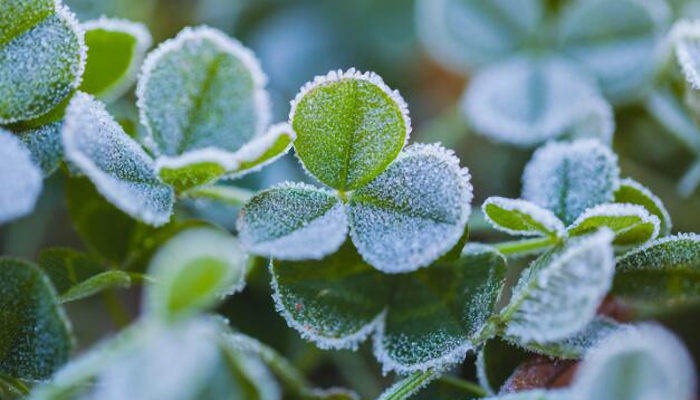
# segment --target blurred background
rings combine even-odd
[[[371,70],[382,76],[390,87],[399,90],[408,103],[414,127],[411,142],[440,142],[453,149],[471,173],[475,193],[474,210],[489,195],[519,198],[521,172],[533,152],[492,142],[470,131],[458,104],[470,77],[451,72],[432,59],[417,36],[414,0],[363,0],[341,1],[315,0],[65,0],[82,22],[104,15],[141,21],[149,27],[156,44],[175,35],[185,26],[206,24],[223,30],[255,51],[269,79],[268,87],[274,103],[274,121],[287,120],[290,101],[304,83],[332,69],[355,67],[362,71]],[[245,292],[230,299],[220,310],[238,328],[281,350],[321,386],[348,386],[367,398],[375,397],[393,378],[383,376],[366,342],[358,353],[342,351],[322,352],[299,338],[275,311],[270,295],[268,270],[263,265],[253,270],[249,285]],[[700,192],[682,198],[677,192],[677,182],[697,157],[650,117],[642,106],[633,104],[615,108],[616,130],[612,147],[619,154],[622,176],[632,177],[647,186],[665,202],[674,222],[674,232],[700,231]],[[100,203],[93,190],[83,182],[69,182],[64,174],[55,174],[48,182],[36,211],[31,216],[0,228],[0,246],[3,254],[36,259],[42,248],[63,246],[84,249],[85,245],[72,225],[68,207],[102,207],[102,229],[113,233],[104,240],[114,246],[121,238],[120,232],[139,229],[108,205]],[[117,329],[112,309],[98,297],[67,305],[82,349]],[[255,190],[286,180],[308,180],[292,155],[236,183]],[[179,217],[205,219],[233,230],[237,209],[216,204],[190,203],[179,212]],[[697,323],[697,309],[684,314],[669,316],[667,323],[683,336],[694,354],[700,354],[700,328]],[[112,112],[126,124],[138,129],[133,93],[112,105]],[[471,240],[488,242],[506,239],[486,227],[476,212],[471,225]],[[124,321],[138,317],[139,287],[115,295],[127,306],[128,314],[120,316]],[[473,361],[471,356],[464,364],[463,376],[473,379]]]

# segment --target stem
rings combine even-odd
[[[532,252],[532,251],[548,247],[557,243],[558,239],[555,237],[542,237],[544,238],[529,239],[514,241],[504,242],[492,245],[504,255],[509,255]]]
[[[131,318],[128,312],[114,289],[109,289],[102,292],[102,296],[112,321],[119,330],[128,326]]]
[[[199,198],[217,201],[230,206],[243,206],[254,194],[252,191],[245,189],[235,187],[219,185],[213,185],[204,187],[191,189],[182,194],[183,197],[196,199]]]
[[[426,371],[413,373],[413,374],[396,383],[384,392],[377,400],[401,400],[406,399],[413,395],[438,376],[438,372],[434,369],[429,369]]]
[[[23,397],[28,395],[30,393],[30,389],[25,383],[20,380],[10,376],[4,374],[0,374],[0,389],[5,389],[8,392],[14,395],[18,395]],[[2,390],[0,390],[1,394]]]
[[[474,396],[480,397],[484,397],[488,396],[487,391],[479,385],[475,383],[466,380],[451,376],[447,375],[443,375],[438,379],[442,382],[463,390],[468,393]]]

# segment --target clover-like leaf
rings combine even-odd
[[[550,210],[542,208],[534,204],[527,201],[510,199],[499,197],[491,197],[486,200],[482,206],[483,213],[486,219],[494,228],[513,235],[536,236],[545,236],[562,237],[566,236],[566,229],[563,223]]]
[[[676,58],[686,80],[694,89],[700,89],[700,21],[687,21],[683,20],[675,23],[669,35],[674,46]]]
[[[343,204],[339,198],[325,191],[309,185],[287,183],[260,192],[251,198],[241,211],[237,224],[240,240],[247,250],[258,255],[288,260],[318,259],[337,250],[346,239],[348,227],[347,217]]]
[[[134,83],[136,79],[136,74],[152,42],[151,36],[147,28],[142,24],[125,20],[102,18],[86,22],[81,26],[85,31],[85,42],[88,48],[87,61],[82,83],[79,90],[91,94],[104,101],[109,102],[122,96]]]
[[[546,11],[542,3],[537,0],[494,1],[464,0],[419,0],[416,6],[416,15],[419,35],[428,51],[438,60],[457,71],[466,72],[507,55],[511,54],[532,38],[540,26]]]
[[[693,362],[687,351],[676,337],[659,326],[651,325],[642,325],[634,329],[625,329],[608,337],[589,353],[577,372],[572,392],[571,400],[606,400],[637,399],[641,398],[691,400],[695,398],[695,375]]]
[[[596,140],[589,139],[566,143],[549,143],[536,151],[524,170],[523,179],[522,198],[552,211],[567,225],[573,223],[578,216],[589,208],[612,201],[614,193],[619,185],[619,171],[616,154]]]
[[[630,178],[620,180],[620,185],[614,195],[614,202],[619,203],[636,204],[644,207],[650,213],[658,218],[660,222],[660,228],[659,232],[662,237],[671,234],[672,223],[671,218],[664,204],[657,196],[644,186]]]
[[[470,124],[474,126],[476,132],[497,141],[521,147],[533,147],[550,139],[556,138],[576,129],[577,124],[586,123],[586,117],[598,110],[594,108],[601,101],[596,89],[595,83],[569,63],[562,59],[550,58],[515,57],[487,67],[475,75],[466,92],[463,102],[463,107]],[[599,129],[605,129],[605,125],[600,125]],[[596,136],[606,136],[606,132]]]
[[[484,398],[483,400],[571,400],[572,396],[569,390],[547,390],[535,389],[533,390],[527,390],[519,392],[500,395],[493,397]]]
[[[236,239],[227,233],[211,228],[202,227],[188,229],[178,233],[161,246],[151,260],[148,273],[156,282],[145,292],[145,301],[147,313],[163,320],[173,320],[189,316],[214,305],[221,298],[241,290],[245,283],[245,275],[248,268],[247,256]]]
[[[146,126],[149,140],[159,155],[176,156],[198,149],[212,148],[228,152],[236,151],[256,136],[264,133],[269,124],[269,101],[264,87],[266,79],[253,53],[238,42],[219,31],[208,27],[186,28],[175,38],[164,42],[146,57],[137,87],[138,104],[142,123]]]
[[[30,153],[18,138],[13,134],[0,128],[0,225],[28,214],[33,210],[42,188],[42,177],[40,169],[34,164]]]
[[[548,342],[561,340],[572,336],[585,327],[592,320],[601,301],[611,286],[615,263],[612,245],[613,233],[607,229],[602,229],[590,235],[570,240],[566,244],[553,249],[536,259],[530,267],[524,271],[514,291],[510,303],[501,311],[501,318],[506,324],[505,333],[519,342]]]
[[[560,27],[560,41],[564,52],[582,65],[596,77],[605,96],[614,103],[623,103],[639,98],[648,87],[655,66],[653,57],[648,56],[654,53],[664,33],[670,16],[670,10],[663,0],[623,0],[611,2],[606,0],[577,0],[564,9]]]
[[[459,161],[452,152],[438,145],[415,144],[407,148],[386,171],[366,185],[355,191],[350,198],[348,209],[352,240],[365,260],[379,270],[390,273],[409,272],[428,265],[446,253],[456,245],[462,236],[471,210],[472,190],[468,169],[459,167]]]
[[[22,141],[29,150],[33,161],[40,167],[45,177],[50,176],[58,167],[63,158],[63,148],[61,135],[62,129],[62,122],[54,122],[34,129],[30,129],[19,132],[19,136]]]
[[[174,197],[172,188],[162,183],[155,174],[153,161],[137,142],[127,135],[105,109],[103,105],[87,94],[76,93],[66,111],[63,133],[63,142],[66,159],[72,163],[93,182],[100,193],[113,204],[132,217],[153,225],[162,225],[168,221],[172,212]]]
[[[7,258],[0,258],[0,321],[0,373],[19,379],[34,381],[47,379],[62,365],[68,361],[72,344],[71,328],[62,308],[58,304],[56,294],[49,280],[38,267],[24,261]]]
[[[83,34],[73,14],[57,0],[5,0],[0,5],[0,125],[34,118],[47,113],[73,92],[80,83],[86,56]]]
[[[660,223],[658,217],[649,213],[644,207],[638,205],[613,203],[599,205],[588,209],[576,219],[572,225],[568,227],[569,236],[577,236],[589,233],[604,227],[611,229],[615,235],[613,244],[623,246],[640,245],[656,238],[659,233]]]
[[[307,170],[317,179],[330,187],[343,191],[353,190],[362,186],[380,174],[397,156],[407,141],[411,131],[410,120],[406,103],[397,91],[392,91],[377,74],[369,72],[363,74],[351,69],[345,72],[332,70],[327,76],[320,76],[303,86],[292,103],[289,120],[297,136],[294,146],[297,154]]]
[[[271,266],[275,301],[278,309],[291,327],[299,331],[303,337],[313,341],[321,348],[354,348],[374,331],[374,353],[385,369],[403,373],[430,368],[461,361],[467,351],[474,348],[474,341],[480,333],[491,315],[505,279],[505,260],[496,250],[485,246],[468,245],[458,260],[451,262],[439,262],[431,266],[408,274],[393,275],[381,273],[365,262],[348,241],[337,253],[318,261],[284,262],[273,259]]]
[[[663,238],[629,252],[618,259],[615,276],[611,293],[630,303],[637,312],[644,313],[653,313],[684,306],[700,303],[700,238],[695,234],[680,234]]]

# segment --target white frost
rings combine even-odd
[[[30,152],[15,135],[0,128],[0,225],[28,214],[32,211],[41,192],[43,182],[41,172],[32,160]]]
[[[691,21],[683,20],[675,23],[671,31],[670,36],[673,45],[674,45],[676,57],[686,79],[695,90],[700,89],[700,20]]]

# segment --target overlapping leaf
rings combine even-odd
[[[30,153],[18,138],[10,132],[0,129],[0,225],[28,214],[33,210],[42,188],[42,178],[40,169],[34,164]]]
[[[542,208],[532,203],[522,200],[516,200],[499,197],[489,197],[481,207],[487,220],[493,227],[497,229],[513,235],[536,236],[548,236],[561,237],[566,235],[566,230],[563,224],[550,210]]]
[[[29,150],[31,154],[33,162],[40,167],[45,177],[51,175],[58,167],[63,158],[63,148],[61,135],[62,129],[62,122],[54,122],[34,129],[30,129],[19,132],[19,137]]]

